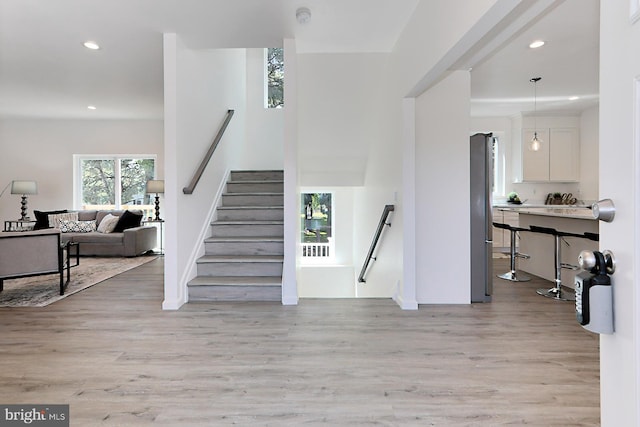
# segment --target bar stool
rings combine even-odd
[[[529,255],[517,253],[517,233],[520,231],[529,231],[529,229],[512,226],[508,224],[493,222],[493,227],[504,229],[510,231],[510,271],[503,274],[497,275],[497,277],[506,280],[517,282],[523,282],[531,280],[531,278],[521,273],[518,273],[516,269],[516,258],[522,258],[526,259],[530,258]]]
[[[578,234],[559,231],[553,228],[530,225],[530,231],[554,236],[554,257],[555,279],[555,287],[548,289],[542,288],[535,291],[540,295],[562,301],[575,301],[575,295],[565,295],[562,289],[561,276],[561,272],[562,268],[569,269],[578,269],[578,267],[573,265],[561,262],[561,245],[564,237],[579,237],[584,238],[585,234]]]

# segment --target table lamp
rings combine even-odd
[[[159,194],[164,192],[164,180],[149,180],[146,184],[146,194],[155,194],[155,216],[154,221],[161,221],[160,214],[160,209]]]
[[[17,194],[21,195],[21,215],[20,220],[23,221],[29,220],[27,213],[27,195],[37,194],[37,181],[13,180],[11,186],[11,194]]]

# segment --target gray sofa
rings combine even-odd
[[[122,232],[102,233],[96,231],[85,233],[69,232],[61,233],[61,238],[63,242],[71,241],[79,244],[79,253],[83,256],[122,256],[131,257],[140,255],[152,250],[156,247],[157,237],[157,228],[152,226],[145,226],[141,226],[127,229]],[[85,221],[95,220],[98,227],[100,222],[107,214],[111,214],[115,216],[121,216],[125,210],[84,210],[78,211],[78,221]],[[142,211],[131,210],[132,213],[142,214]]]

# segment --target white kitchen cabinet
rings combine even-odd
[[[522,141],[522,181],[549,181],[549,129],[537,129],[538,138],[542,141],[540,150],[532,152],[529,148],[529,143],[532,139],[534,135],[534,129],[524,129]]]
[[[550,129],[549,162],[549,180],[566,182],[571,181],[579,181],[579,156],[580,158],[579,145],[578,130],[574,128],[564,128],[554,129]]]
[[[537,128],[538,137],[542,140],[541,150],[532,152],[529,148],[529,143],[534,135],[534,129],[523,129],[522,140],[522,181],[537,182],[574,182],[579,180],[579,132],[577,128]]]

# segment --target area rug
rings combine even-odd
[[[0,294],[0,307],[43,307],[81,291],[126,271],[154,260],[158,256],[141,256],[130,258],[108,257],[80,257],[80,265],[71,268],[71,278],[64,295],[59,295],[59,274],[35,276],[25,278],[4,280],[4,289]]]

